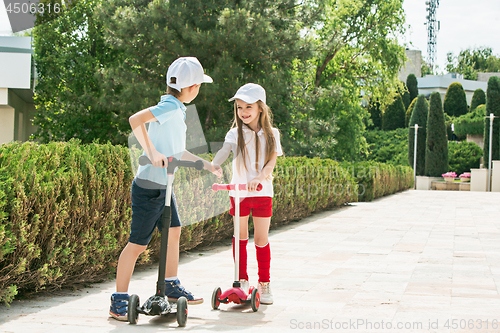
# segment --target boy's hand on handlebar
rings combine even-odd
[[[165,167],[165,169],[168,165],[168,158],[164,155],[155,150],[154,150],[152,151],[151,152],[151,156],[148,156],[151,161],[152,165],[155,167]]]
[[[257,190],[257,186],[260,184],[260,180],[256,179],[253,179],[247,183],[247,191],[252,192]]]

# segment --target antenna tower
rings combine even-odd
[[[428,45],[428,63],[432,72],[434,72],[436,59],[437,47],[437,35],[440,29],[440,22],[436,20],[436,12],[439,5],[439,0],[428,0],[425,2],[428,15],[426,17],[427,21],[425,24],[427,25]]]

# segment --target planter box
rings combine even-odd
[[[492,161],[492,178],[491,191],[494,192],[500,192],[500,161]]]
[[[432,190],[436,190],[457,191],[470,191],[470,183],[453,182],[439,181],[432,181]]]
[[[487,191],[487,182],[488,170],[486,169],[471,169],[471,182],[470,191],[480,191],[484,192]]]
[[[470,182],[470,178],[468,177],[460,177],[461,182]]]
[[[433,177],[421,176],[417,176],[416,179],[416,190],[431,190],[433,181],[442,181],[443,178],[441,177]]]

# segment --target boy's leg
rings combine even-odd
[[[181,227],[171,227],[169,231],[167,256],[166,271],[166,278],[173,277],[177,277],[178,272],[179,256],[180,237],[181,233]]]
[[[129,284],[133,273],[136,261],[138,257],[147,247],[129,242],[124,249],[123,249],[118,262],[116,278],[116,292],[111,295],[111,303],[109,313],[112,317],[118,320],[125,321],[127,320],[127,316],[129,295],[127,294]]]
[[[187,298],[188,304],[192,305],[203,303],[203,298],[197,298],[189,291],[182,286],[177,276],[178,272],[180,239],[181,233],[181,224],[177,210],[177,207],[174,193],[172,193],[171,210],[171,226],[169,230],[167,256],[165,280],[166,285],[165,294],[169,300],[175,302],[179,297],[183,296]]]
[[[119,292],[126,293],[134,270],[136,261],[139,256],[147,247],[129,242],[123,250],[119,258],[117,269],[116,280],[116,291]]]

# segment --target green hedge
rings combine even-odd
[[[465,172],[471,172],[471,169],[480,167],[480,160],[483,154],[483,150],[474,142],[448,142],[449,156],[449,170],[456,172],[457,176]]]
[[[380,197],[392,194],[412,188],[414,184],[413,169],[407,166],[402,166],[368,162],[362,162],[354,164],[344,164],[344,168],[351,168],[358,184],[358,201],[368,202]]]
[[[118,256],[128,240],[129,225],[131,217],[130,188],[133,178],[128,149],[118,146],[96,144],[82,145],[77,140],[66,143],[52,143],[45,145],[33,143],[11,143],[0,146],[0,302],[10,303],[18,293],[26,294],[97,281],[114,276]],[[319,158],[279,158],[275,171],[275,192],[272,227],[305,217],[317,211],[359,200],[368,200],[409,188],[413,181],[411,168],[390,166],[376,163],[347,164]],[[227,192],[211,192],[211,184],[221,181],[210,173],[182,169],[177,172],[174,190],[178,199],[179,213],[184,224],[181,240],[181,251],[230,237],[233,231],[231,218],[226,210],[228,203]],[[160,239],[156,232],[148,248],[141,256],[138,265],[157,258]],[[370,168],[378,172],[367,173]]]
[[[484,131],[484,118],[486,106],[482,104],[473,111],[459,117],[454,120],[455,124],[454,128],[455,130],[455,134],[460,137],[465,138],[467,134],[472,135],[483,135]]]

